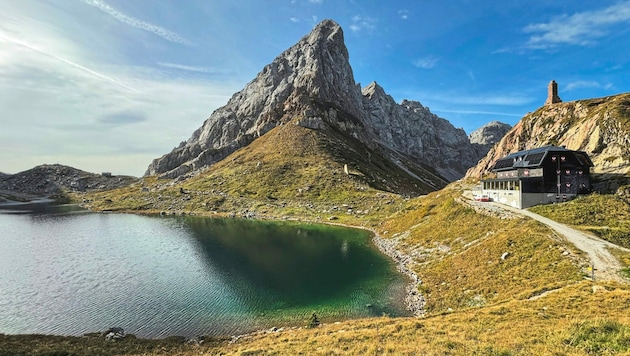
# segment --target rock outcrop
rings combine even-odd
[[[451,180],[459,178],[478,160],[463,130],[454,128],[448,121],[439,118],[417,102],[404,101],[399,105],[374,82],[362,90],[354,79],[341,27],[332,20],[324,20],[296,44],[282,53],[239,92],[233,95],[226,105],[216,110],[188,140],[182,143],[171,152],[153,161],[145,174],[173,178],[198,170],[221,160],[236,150],[249,144],[273,128],[299,117],[298,125],[314,129],[330,126],[357,139],[372,148],[380,147],[389,151],[394,162],[397,155],[403,154],[418,163],[432,167],[443,176]]]
[[[56,164],[51,165],[41,165],[28,170],[11,175],[0,176],[0,191],[28,194],[36,196],[53,196],[65,191],[86,192],[84,191],[105,190],[112,189],[124,186],[136,181],[137,178],[126,176],[113,176],[107,173],[101,174],[90,173],[67,166]]]
[[[475,150],[475,152],[479,159],[484,157],[488,153],[492,146],[501,140],[512,127],[508,124],[502,123],[498,121],[493,121],[484,125],[471,133],[468,137]]]
[[[589,154],[594,164],[593,173],[599,173],[624,176],[630,175],[630,92],[609,97],[560,103],[544,106],[535,111],[524,116],[503,138],[498,144],[493,147],[477,166],[470,169],[466,176],[478,178],[483,174],[489,172],[498,159],[517,151],[549,145],[564,146],[572,150],[582,150]]]
[[[476,163],[481,156],[477,156],[473,150],[464,130],[453,127],[447,120],[440,118],[418,102],[403,100],[401,104],[397,104],[377,83],[373,82],[362,90],[363,98],[363,106],[366,113],[364,121],[366,125],[382,144],[395,150],[416,158],[420,161],[433,167],[444,177],[451,181],[460,178],[467,169]]]

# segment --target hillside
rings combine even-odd
[[[594,174],[604,174],[609,178],[630,176],[630,93],[625,93],[608,97],[552,104],[543,106],[535,111],[524,116],[489,152],[476,166],[467,171],[466,177],[473,178],[478,178],[489,171],[496,160],[516,151],[549,145],[564,146],[569,149],[586,151],[590,156],[595,166],[593,170]]]
[[[10,200],[30,200],[35,198],[44,196],[49,197],[54,197],[64,200],[67,192],[83,192],[113,189],[126,186],[138,179],[128,176],[113,176],[106,174],[97,174],[84,171],[72,167],[56,164],[50,165],[41,165],[25,171],[10,175],[0,175],[0,195]]]
[[[414,196],[443,188],[447,182],[438,175],[404,160],[398,166],[386,159],[378,148],[372,149],[353,138],[326,125],[318,129],[303,128],[299,119],[292,122],[273,129],[267,134],[218,163],[189,178],[173,181],[166,179],[144,178],[143,182],[121,189],[88,195],[90,208],[100,210],[139,210],[162,211],[170,213],[233,214],[271,218],[289,217],[345,220],[358,216],[380,215],[379,210],[387,211],[402,199],[398,193]]]

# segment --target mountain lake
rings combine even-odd
[[[346,319],[384,315],[396,316],[407,315],[403,303],[406,278],[396,271],[394,263],[373,246],[370,232],[336,226],[185,216],[150,216],[110,213],[90,213],[73,206],[40,205],[36,210],[0,210],[0,333],[78,335],[119,327],[139,337],[160,338],[175,335],[190,337],[197,335],[234,335],[275,326],[303,326],[314,312],[324,324]]]

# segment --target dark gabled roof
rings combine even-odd
[[[491,171],[499,171],[516,169],[521,168],[535,168],[540,167],[544,159],[549,152],[570,152],[575,154],[575,156],[579,163],[585,166],[592,167],[593,163],[585,152],[581,151],[575,151],[569,150],[564,147],[549,145],[533,149],[516,152],[508,155],[498,160]]]

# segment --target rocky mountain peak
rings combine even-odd
[[[269,64],[242,90],[234,94],[225,106],[217,109],[191,137],[170,153],[153,161],[146,172],[147,175],[159,174],[172,178],[219,161],[237,149],[246,145],[276,126],[287,122],[299,115],[322,116],[337,118],[337,115],[327,115],[325,103],[334,103],[335,107],[346,112],[361,113],[361,96],[360,89],[355,83],[341,27],[333,20],[324,20],[293,46],[283,52]]]
[[[467,168],[475,164],[478,160],[463,130],[454,128],[449,122],[436,116],[418,102],[404,101],[399,105],[374,81],[363,89],[355,82],[341,26],[331,20],[324,20],[293,46],[281,53],[239,92],[235,93],[225,106],[217,109],[189,139],[169,153],[153,161],[145,174],[174,178],[210,165],[221,160],[236,150],[249,144],[275,127],[293,121],[299,125],[310,129],[323,130],[330,129],[358,140],[372,149],[382,149],[390,153],[383,153],[398,165],[400,153],[411,158],[414,162],[435,168],[444,177],[451,180],[462,176]]]
[[[474,131],[469,135],[469,139],[472,144],[477,144],[485,146],[489,145],[491,146],[500,141],[507,132],[511,129],[511,125],[497,121],[493,121],[486,124]]]

